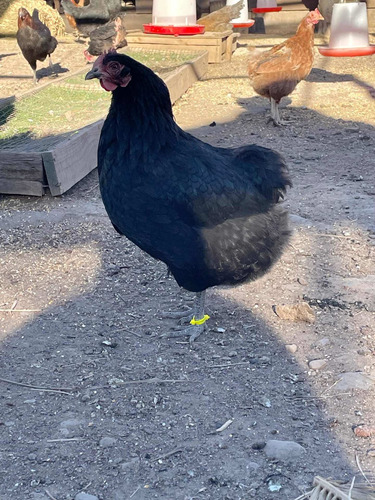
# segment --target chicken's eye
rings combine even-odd
[[[109,69],[111,73],[119,73],[121,69],[121,65],[119,63],[115,62],[110,62],[108,66],[108,70]]]

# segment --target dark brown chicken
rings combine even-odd
[[[314,26],[323,18],[318,10],[318,8],[313,11],[309,12],[299,25],[295,35],[284,42],[273,47],[269,50],[260,52],[256,49],[251,54],[248,67],[248,71],[251,83],[255,92],[262,96],[270,99],[271,103],[271,116],[276,126],[282,124],[279,114],[278,106],[281,99],[292,92],[300,81],[306,78],[309,74],[312,68],[314,57]]]
[[[57,47],[57,40],[52,36],[48,27],[39,20],[38,10],[35,8],[31,17],[28,11],[24,8],[20,8],[18,12],[18,22],[17,41],[23,55],[31,67],[34,75],[34,82],[37,83],[36,70],[36,61],[44,61],[48,55],[49,59],[49,65],[52,67],[51,55]]]
[[[205,31],[216,32],[221,32],[233,29],[233,27],[230,21],[239,17],[244,4],[244,0],[240,0],[235,4],[230,6],[226,6],[203,17],[197,20],[197,24],[204,25],[205,27]]]
[[[93,62],[97,56],[111,49],[118,49],[127,46],[125,22],[125,13],[116,17],[116,19],[110,21],[103,25],[96,28],[89,33],[90,40],[88,48],[84,52],[85,57],[89,62]]]

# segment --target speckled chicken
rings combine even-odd
[[[88,48],[84,52],[85,57],[89,62],[93,62],[96,58],[93,56],[98,56],[104,52],[108,51],[111,49],[118,49],[127,46],[125,20],[125,14],[121,14],[114,19],[101,26],[98,27],[89,33],[90,40]]]
[[[266,51],[262,51],[255,49],[251,52],[248,68],[248,72],[254,91],[260,95],[269,98],[271,102],[271,116],[276,126],[284,123],[280,120],[278,105],[281,99],[291,93],[295,88],[299,82],[307,77],[311,71],[314,59],[314,26],[323,18],[317,8],[316,9],[307,14],[303,19],[299,25],[296,34],[282,43],[277,45]]]
[[[239,17],[244,4],[244,0],[241,0],[235,4],[230,6],[226,6],[203,17],[197,20],[197,24],[204,25],[205,27],[205,31],[214,32],[221,32],[233,29],[233,27],[230,21]]]
[[[77,20],[98,20],[107,21],[121,11],[121,0],[91,0],[89,4],[85,6],[78,6],[70,0],[62,0],[62,4],[65,14],[68,14],[72,16]]]

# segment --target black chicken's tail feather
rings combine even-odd
[[[235,159],[243,164],[246,171],[251,177],[253,183],[261,194],[268,200],[276,203],[283,198],[287,188],[292,186],[292,182],[290,178],[288,168],[283,157],[278,153],[270,149],[255,145],[250,145],[234,149]]]

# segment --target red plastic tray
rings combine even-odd
[[[235,28],[245,28],[253,26],[255,22],[255,20],[250,19],[246,22],[238,23],[231,23],[234,29]]]
[[[163,26],[159,25],[154,25],[150,23],[148,24],[144,24],[143,27],[144,33],[154,34],[169,35],[179,36],[180,35],[188,35],[203,34],[205,30],[205,26],[203,25],[178,26],[170,25]]]
[[[318,47],[319,52],[324,56],[339,57],[346,57],[365,56],[375,54],[375,45],[371,45],[367,47],[355,48],[336,48],[322,47]]]
[[[251,12],[257,13],[274,12],[278,12],[282,10],[282,7],[272,7],[268,8],[255,8],[251,9],[253,11]]]

